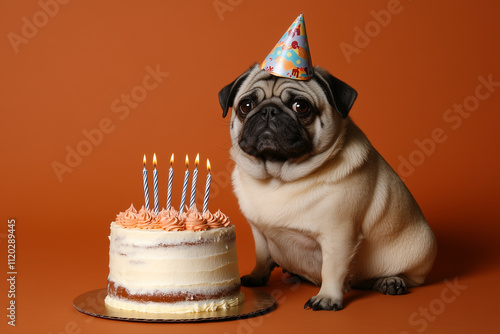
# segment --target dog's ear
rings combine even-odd
[[[347,84],[332,75],[322,68],[316,67],[315,70],[315,76],[317,81],[325,92],[327,96],[329,102],[338,112],[342,118],[346,118],[357,96],[357,92],[351,87]]]
[[[223,112],[223,118],[226,117],[229,108],[233,105],[235,97],[241,85],[250,72],[250,69],[237,78],[233,82],[222,88],[218,94],[220,104],[222,108]]]

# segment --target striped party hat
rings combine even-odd
[[[311,78],[313,74],[313,70],[307,37],[306,28],[302,12],[295,20],[261,64],[261,68],[276,76],[285,77],[297,80],[307,80]]]

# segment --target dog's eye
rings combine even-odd
[[[308,112],[309,110],[309,103],[303,100],[298,100],[292,103],[292,110],[297,113],[300,114],[304,114]]]
[[[246,99],[242,101],[241,100],[239,107],[240,111],[245,114],[250,112],[253,108],[253,104],[251,100],[250,99]]]

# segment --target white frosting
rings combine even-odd
[[[224,227],[202,231],[168,231],[156,229],[149,230],[132,228],[125,228],[113,222],[111,225],[108,280],[116,286],[125,288],[129,294],[136,295],[159,294],[172,294],[181,293],[185,295],[202,294],[216,294],[222,291],[230,289],[239,284],[239,275],[237,259],[234,226]],[[242,296],[227,298],[169,303],[137,302],[109,295],[106,299],[106,304],[124,309],[151,312],[193,312],[209,310],[216,308],[224,308],[237,304],[242,301]]]
[[[189,301],[173,303],[152,303],[154,302],[143,303],[125,300],[108,296],[104,299],[107,305],[125,310],[153,313],[183,313],[206,312],[215,311],[221,309],[226,309],[230,307],[236,306],[244,301],[244,295],[241,291],[237,296],[226,298],[214,299],[199,301]]]

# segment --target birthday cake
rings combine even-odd
[[[108,293],[105,299],[106,305],[120,309],[156,313],[182,313],[214,311],[235,306],[243,302],[244,298],[240,285],[235,238],[235,229],[226,215],[219,210],[215,215],[207,211],[202,215],[194,205],[186,212],[180,213],[173,209],[167,210],[163,209],[157,214],[143,207],[138,211],[132,206],[124,212],[120,212],[111,224],[109,260]]]

